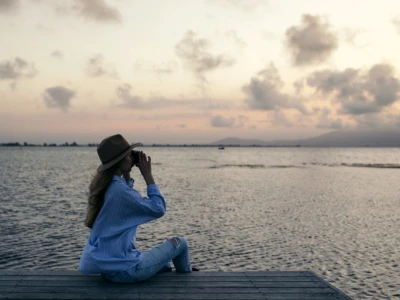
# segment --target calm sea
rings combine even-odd
[[[142,148],[152,159],[154,176],[167,202],[167,213],[163,218],[139,227],[137,245],[143,252],[172,235],[185,236],[189,242],[192,260],[200,269],[210,271],[277,270],[311,270],[356,299],[400,299],[400,149],[388,148],[226,148],[222,151],[215,148]],[[80,255],[88,235],[84,222],[88,184],[98,164],[96,148],[4,148],[0,149],[0,269],[64,269],[77,270]],[[147,188],[136,168],[132,173],[136,188],[143,194]]]

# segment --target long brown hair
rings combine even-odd
[[[93,177],[89,187],[87,214],[85,221],[85,227],[92,228],[95,221],[104,203],[104,196],[107,189],[112,180],[113,176],[116,172],[120,164],[118,164],[104,171],[99,173],[97,172]]]

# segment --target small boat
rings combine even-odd
[[[223,146],[219,146],[218,149],[220,150],[224,150],[226,148]]]

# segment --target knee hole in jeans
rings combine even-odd
[[[169,237],[168,240],[173,243],[176,248],[178,248],[180,245],[180,239],[177,237]]]

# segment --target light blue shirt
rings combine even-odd
[[[147,197],[143,197],[137,190],[133,189],[134,180],[132,179],[128,182],[124,179],[115,175],[106,191],[103,205],[90,232],[87,242],[83,250],[79,266],[80,271],[87,274],[106,273],[113,273],[126,270],[135,266],[140,262],[142,254],[135,246],[137,227],[141,224],[160,218],[166,213],[166,203],[156,184],[151,184],[147,186]]]

